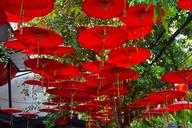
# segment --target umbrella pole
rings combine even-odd
[[[9,108],[12,108],[12,96],[11,83],[11,61],[9,60],[7,65],[8,77],[8,89],[9,103]]]

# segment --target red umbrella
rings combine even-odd
[[[92,61],[88,61],[84,63],[82,67],[83,70],[88,71],[94,73],[100,73],[101,71],[101,70],[113,68],[115,67],[115,65],[110,63],[99,61],[94,61],[90,62]]]
[[[56,103],[52,102],[44,102],[41,104],[49,106],[53,106],[58,105]]]
[[[126,6],[127,2],[124,0],[85,0],[82,5],[83,10],[88,16],[101,19],[105,19],[103,20],[114,18],[119,16],[123,14],[124,9],[127,5]]]
[[[104,95],[115,96],[119,96],[127,94],[129,90],[125,89],[122,89],[115,86],[112,86],[112,87],[105,89],[100,92],[100,95]]]
[[[162,76],[162,80],[168,83],[172,83],[173,84],[177,83],[181,84],[185,83],[183,84],[187,83],[188,84],[192,83],[192,71],[190,70],[186,70],[188,69],[184,70],[169,72],[167,73]]]
[[[78,37],[78,40],[81,46],[88,49],[99,50],[112,49],[120,46],[126,42],[127,40],[127,33],[123,30],[122,29],[109,26],[98,26],[96,27],[90,28],[85,31],[81,32]]]
[[[11,115],[10,118],[9,124],[10,128],[14,127],[13,126],[13,115],[14,113],[18,113],[22,112],[22,110],[17,108],[5,108],[7,109],[3,109],[0,111],[7,113]]]
[[[92,112],[97,112],[103,109],[102,108],[102,107],[97,104],[91,103],[87,103],[89,104],[85,104],[77,106],[76,106],[75,110],[81,112],[86,112],[90,114]]]
[[[2,62],[0,62],[0,75],[1,73],[0,78],[0,86],[2,86],[8,83],[8,75],[7,64]],[[10,74],[11,77],[9,78],[13,79],[17,73],[17,69],[11,64],[10,70],[11,72],[10,71],[11,75]]]
[[[0,10],[0,18],[1,16],[0,21],[0,26],[6,23],[7,21],[7,17],[5,13],[1,8]]]
[[[14,33],[15,37],[20,40],[25,40],[25,42],[22,42],[28,45],[32,45],[40,49],[40,48],[45,47],[50,47],[52,48],[57,46],[64,42],[64,40],[61,36],[54,32],[47,29],[36,27],[24,27],[23,29],[23,33],[21,34],[19,30],[16,30]]]
[[[150,106],[154,106],[159,104],[158,101],[153,101],[147,98],[142,98],[144,99],[135,100],[132,104],[132,105],[137,106],[143,106],[141,107],[147,106],[145,107]]]
[[[22,110],[17,108],[5,108],[7,109],[3,109],[0,111],[11,114],[15,113],[19,113],[23,111]]]
[[[108,55],[109,56],[107,61],[111,63],[115,64],[120,67],[128,67],[140,64],[141,63],[150,58],[151,54],[150,51],[145,48],[133,47],[126,47],[124,48],[120,48],[110,52]]]
[[[10,41],[6,41],[4,44],[4,46],[10,49],[24,51],[26,51],[30,49],[33,49],[35,46],[28,44],[23,43],[26,41],[24,40],[12,40]]]
[[[52,0],[17,0],[19,1],[12,0],[6,1],[8,0],[1,0],[0,3],[0,7],[8,12],[9,12],[16,15],[21,16],[43,16],[47,14],[52,11],[52,10],[54,6],[54,1]]]
[[[128,37],[127,35],[128,40],[133,40],[143,38],[151,33],[152,29],[152,25],[140,26],[142,25],[139,26],[138,24],[137,26],[131,25],[123,25],[125,26],[121,27],[125,32],[127,32]]]
[[[127,16],[125,17],[122,16],[120,17],[121,21],[125,23],[126,24],[135,26],[136,25],[142,26],[151,25],[153,24],[154,11],[155,7],[154,5],[151,5],[149,8],[147,4],[139,4],[131,7],[129,7],[127,9]],[[161,20],[159,19],[158,19],[157,22]]]
[[[178,3],[179,8],[186,10],[192,10],[192,1],[190,0],[179,0]]]
[[[86,86],[91,88],[100,89],[105,88],[103,87],[111,86],[109,85],[113,82],[111,81],[110,80],[103,77],[104,78],[100,77],[98,78],[97,78],[85,81]]]
[[[21,20],[20,16],[16,15],[13,14],[5,11],[5,12],[7,16],[7,21],[10,22],[20,22]],[[34,19],[36,17],[32,16],[28,17],[24,16],[26,17],[22,17],[22,22],[28,22]]]
[[[20,114],[19,115],[19,116],[27,118],[33,118],[39,115],[32,113],[22,113]]]
[[[166,106],[167,107],[163,107],[152,110],[149,111],[149,113],[157,113],[161,114],[169,112],[172,113],[179,111],[178,109],[172,109]]]
[[[82,74],[77,67],[73,66],[69,64],[62,64],[60,67],[54,70],[52,70],[46,71],[46,74],[44,74],[50,76],[49,78],[57,80],[66,80],[68,78],[73,78],[82,77]]]
[[[192,103],[187,101],[179,101],[177,102],[176,102],[172,104],[171,103],[168,107],[169,109],[180,110],[185,110],[190,109],[191,111],[192,107]]]
[[[115,68],[104,70],[100,73],[102,77],[106,77],[108,79],[112,81],[117,82],[128,80],[134,80],[138,78],[139,76],[135,71],[127,68],[121,68],[115,67]]]
[[[185,92],[181,91],[169,90],[164,90],[166,91],[162,91],[154,92],[150,93],[147,97],[148,99],[155,100],[159,101],[159,103],[165,103],[169,101],[171,101],[177,98],[181,98],[186,96]]]
[[[47,108],[43,108],[45,109],[39,109],[40,112],[49,113],[56,113],[60,111],[57,109]]]
[[[62,66],[62,63],[61,63],[57,61],[52,59],[40,58],[36,58],[32,59],[29,59],[24,62],[25,66],[32,69],[33,70],[40,71],[42,72],[51,70],[58,69]]]
[[[52,48],[47,47],[43,47],[39,49],[36,47],[37,48],[32,48],[26,51],[22,52],[24,54],[34,54],[49,55],[53,55],[62,56],[66,54],[68,54],[74,51],[75,51],[75,49],[71,47],[63,46],[64,45]]]

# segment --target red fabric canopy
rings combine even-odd
[[[179,8],[187,10],[192,10],[192,1],[190,0],[179,0],[178,3]]]
[[[109,19],[117,17],[121,15],[123,15],[124,10],[125,9],[123,8],[127,6],[127,0],[84,0],[83,4],[82,5],[83,10],[88,16],[101,19],[106,20],[104,19]]]
[[[23,32],[21,35],[20,30],[16,30],[14,33],[15,37],[20,40],[25,40],[25,42],[22,42],[29,45],[32,45],[38,48],[45,47],[50,47],[52,48],[57,46],[63,43],[64,41],[64,40],[61,36],[54,32],[47,29],[36,27],[25,27],[23,28]]]
[[[98,26],[96,27],[90,28],[85,31],[81,32],[78,37],[78,40],[81,46],[88,49],[99,50],[112,49],[120,46],[126,42],[127,40],[127,33],[123,30],[119,28],[108,26]]]
[[[23,11],[23,15],[26,16],[42,16],[46,15],[52,11],[54,6],[54,0],[1,0],[0,3],[0,7],[6,11],[13,14],[20,16],[22,11]]]
[[[128,67],[138,65],[140,64],[149,58],[150,58],[151,54],[150,51],[145,48],[135,47],[127,47],[123,48],[120,48],[110,52],[108,55],[109,56],[107,61],[111,63],[115,64],[120,67]]]

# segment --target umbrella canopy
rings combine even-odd
[[[19,113],[23,111],[22,110],[17,108],[5,108],[7,109],[3,109],[0,111],[11,114],[15,113]]]
[[[123,15],[124,7],[128,5],[127,4],[126,0],[84,0],[84,1],[82,5],[83,10],[88,16],[96,18],[102,19],[104,20],[113,18]]]
[[[165,103],[169,101],[171,101],[177,98],[182,98],[186,96],[186,93],[182,91],[168,90],[166,90],[164,91],[153,92],[151,93],[146,97],[150,99],[159,101],[159,103]]]
[[[62,43],[64,42],[64,40],[61,36],[54,32],[47,29],[36,27],[25,27],[24,26],[23,31],[21,35],[20,30],[16,30],[14,33],[15,37],[20,40],[25,40],[25,42],[22,42],[26,44],[32,45],[40,49],[40,48],[45,47],[52,47],[50,48],[56,47]]]
[[[192,10],[192,1],[190,0],[179,0],[178,3],[179,8],[186,10]]]
[[[192,71],[190,70],[185,69],[187,70],[183,70],[177,71],[169,72],[163,75],[161,79],[166,82],[169,83],[173,84],[180,83],[178,84],[188,83],[188,84],[192,83]]]
[[[127,33],[123,30],[119,28],[108,26],[99,26],[91,28],[90,28],[85,31],[81,32],[78,37],[78,40],[81,46],[88,49],[98,50],[102,50],[111,49],[118,47],[125,43],[127,40]]]
[[[127,34],[128,36],[127,35],[127,40],[132,40],[144,38],[144,37],[149,35],[151,33],[152,29],[152,25],[144,25],[146,26],[138,25],[134,26],[136,25],[131,25],[127,24],[129,25],[125,25],[121,27]]]
[[[149,8],[147,4],[137,4],[139,5],[132,6],[127,8],[127,15],[126,17],[122,16],[121,15],[120,20],[126,24],[136,26],[134,25],[138,26],[136,25],[141,26],[152,25],[153,23],[154,12],[155,6],[153,5],[152,4]],[[158,22],[160,19],[157,20],[157,21]]]
[[[54,6],[54,0],[16,0],[18,1],[14,0],[8,0],[10,1],[5,0],[1,0],[0,3],[0,7],[4,10],[15,15],[22,16],[42,16],[46,15],[52,11]]]
[[[109,56],[107,61],[111,63],[115,64],[120,67],[128,67],[141,64],[141,63],[150,58],[151,54],[150,51],[145,48],[135,47],[126,47],[124,48],[120,48],[110,52],[108,55]]]

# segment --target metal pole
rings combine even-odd
[[[9,108],[12,108],[12,98],[11,85],[11,63],[9,59],[7,66],[8,76],[8,89],[9,103]]]

